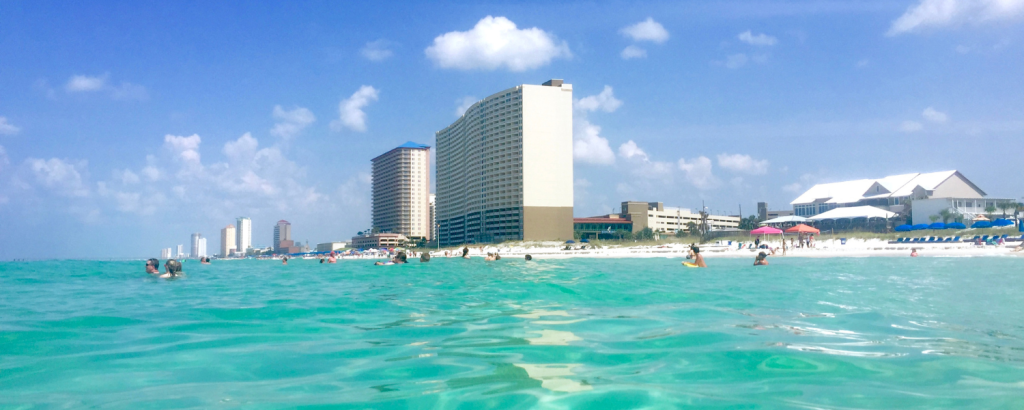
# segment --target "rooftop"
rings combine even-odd
[[[933,190],[951,177],[958,175],[972,187],[978,189],[956,170],[927,173],[916,173],[895,175],[877,179],[866,179],[820,184],[815,185],[790,203],[793,204],[804,204],[820,202],[838,204],[858,202],[863,199],[870,199],[911,196],[917,187],[927,190]],[[983,194],[985,193],[979,189],[977,190]]]

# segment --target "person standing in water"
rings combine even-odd
[[[182,275],[182,266],[180,262],[176,260],[172,259],[168,259],[164,264],[166,273],[160,276],[160,278],[165,278],[169,279],[178,277]]]
[[[702,255],[700,253],[699,247],[695,246],[696,245],[691,245],[690,251],[690,255],[694,260],[693,264],[701,268],[706,268],[707,266]],[[682,264],[686,264],[685,260]]]
[[[462,251],[462,258],[467,259],[469,259],[469,251],[468,247],[464,247]]]
[[[754,266],[764,266],[768,265],[768,263],[766,259],[768,255],[764,252],[760,252],[756,257],[755,259]]]

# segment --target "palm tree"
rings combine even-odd
[[[954,213],[952,212],[947,208],[948,209],[942,209],[939,213],[939,217],[942,219],[943,223],[948,223],[950,219],[954,218]]]
[[[997,209],[994,205],[990,204],[985,208],[985,212],[990,215],[994,213],[996,210]]]
[[[1002,209],[1002,215],[1005,220],[1007,210],[1010,209],[1016,205],[1014,204],[1009,201],[1001,201],[996,204],[996,205],[1001,211]]]
[[[937,215],[931,215],[927,218],[933,223],[935,223],[941,218]]]

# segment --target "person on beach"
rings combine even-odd
[[[160,264],[158,259],[152,258],[147,260],[145,269],[146,273],[151,274],[160,274],[159,267]]]
[[[766,266],[769,264],[768,263],[766,259],[768,255],[764,252],[760,252],[756,257],[754,262],[754,266]]]
[[[176,260],[172,259],[168,259],[164,265],[166,273],[160,276],[160,278],[165,278],[169,279],[171,278],[175,278],[182,275],[182,266],[180,262]]]
[[[912,251],[910,255],[912,257],[918,257],[917,248],[912,248]]]
[[[755,238],[754,244],[755,242],[755,248],[760,248],[760,238]]]

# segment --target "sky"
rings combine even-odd
[[[1024,0],[892,0],[876,1],[454,2],[363,4],[356,2],[103,2],[0,1],[0,258],[129,258],[158,256],[160,249],[186,244],[194,231],[206,236],[211,254],[220,246],[219,230],[242,215],[253,219],[253,245],[269,247],[275,222],[290,220],[295,241],[345,241],[370,225],[370,159],[409,140],[434,146],[434,132],[448,126],[471,102],[516,85],[563,79],[574,87],[574,214],[579,217],[615,212],[622,201],[637,200],[695,209],[704,204],[719,214],[752,214],[761,200],[772,209],[791,209],[789,202],[815,183],[957,169],[993,197],[1021,199],[1024,189],[1019,167],[1024,145]]]

